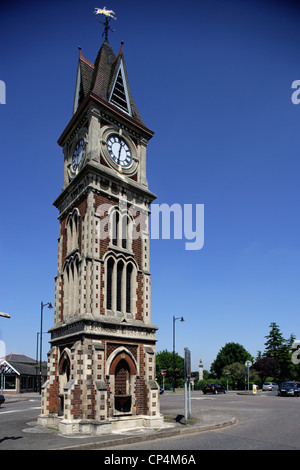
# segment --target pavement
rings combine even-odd
[[[54,450],[88,450],[107,449],[116,446],[131,444],[138,442],[153,440],[213,430],[230,426],[235,424],[237,420],[233,415],[225,411],[210,409],[202,409],[197,415],[193,415],[186,423],[183,415],[164,416],[164,424],[162,428],[158,429],[148,429],[142,428],[128,429],[122,432],[99,435],[85,434],[80,434],[68,436],[60,433],[57,429],[44,427],[39,425],[35,422],[27,423],[29,427],[24,429],[23,432],[31,434],[31,446],[37,450],[42,449],[44,444],[48,446],[43,448]],[[39,396],[37,393],[25,393],[18,395],[5,395],[5,404],[21,401],[30,400]]]

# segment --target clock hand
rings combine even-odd
[[[118,156],[118,165],[120,161],[121,152],[122,148],[122,144],[120,144],[120,146]]]
[[[123,148],[125,148],[125,142],[123,141],[120,142],[119,156],[119,160],[120,160],[122,149]]]

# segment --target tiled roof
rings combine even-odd
[[[104,41],[99,51],[94,64],[85,59],[79,47],[79,62],[82,80],[82,85],[84,93],[84,98],[90,91],[104,101],[109,102],[109,98],[112,87],[121,62],[122,61],[125,74],[126,86],[131,110],[132,118],[144,126],[142,119],[138,111],[130,91],[123,52],[123,43],[117,56],[116,57],[113,50],[107,41]]]
[[[93,64],[83,57],[81,50],[81,48],[79,48],[80,53],[79,60],[81,71],[83,90],[84,88],[84,94],[86,97],[86,94],[90,91],[91,85],[94,69],[94,64]]]
[[[25,355],[21,354],[14,354],[12,353],[4,357],[5,360],[9,362],[25,363],[29,364],[36,363],[36,360],[33,359]]]
[[[0,360],[0,364],[3,360],[11,366],[21,375],[35,375],[39,374],[39,363],[37,364],[35,360],[25,355],[19,354],[15,354],[11,353]],[[47,376],[47,371],[46,362],[42,362],[42,369],[41,371],[43,376]]]

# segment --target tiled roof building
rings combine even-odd
[[[22,354],[14,354],[12,353],[0,359],[0,364],[1,372],[3,371],[2,377],[1,388],[5,394],[8,393],[22,393],[32,391],[39,391],[39,365],[36,360]],[[46,363],[42,363],[42,384],[45,380],[47,375]]]

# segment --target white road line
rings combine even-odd
[[[192,400],[213,400],[216,398],[214,397],[191,397]]]
[[[5,414],[14,413],[27,411],[23,409],[21,410],[17,410],[1,411],[0,409],[0,418],[1,416],[1,415]],[[42,409],[41,408],[41,407],[31,407],[26,410]]]

